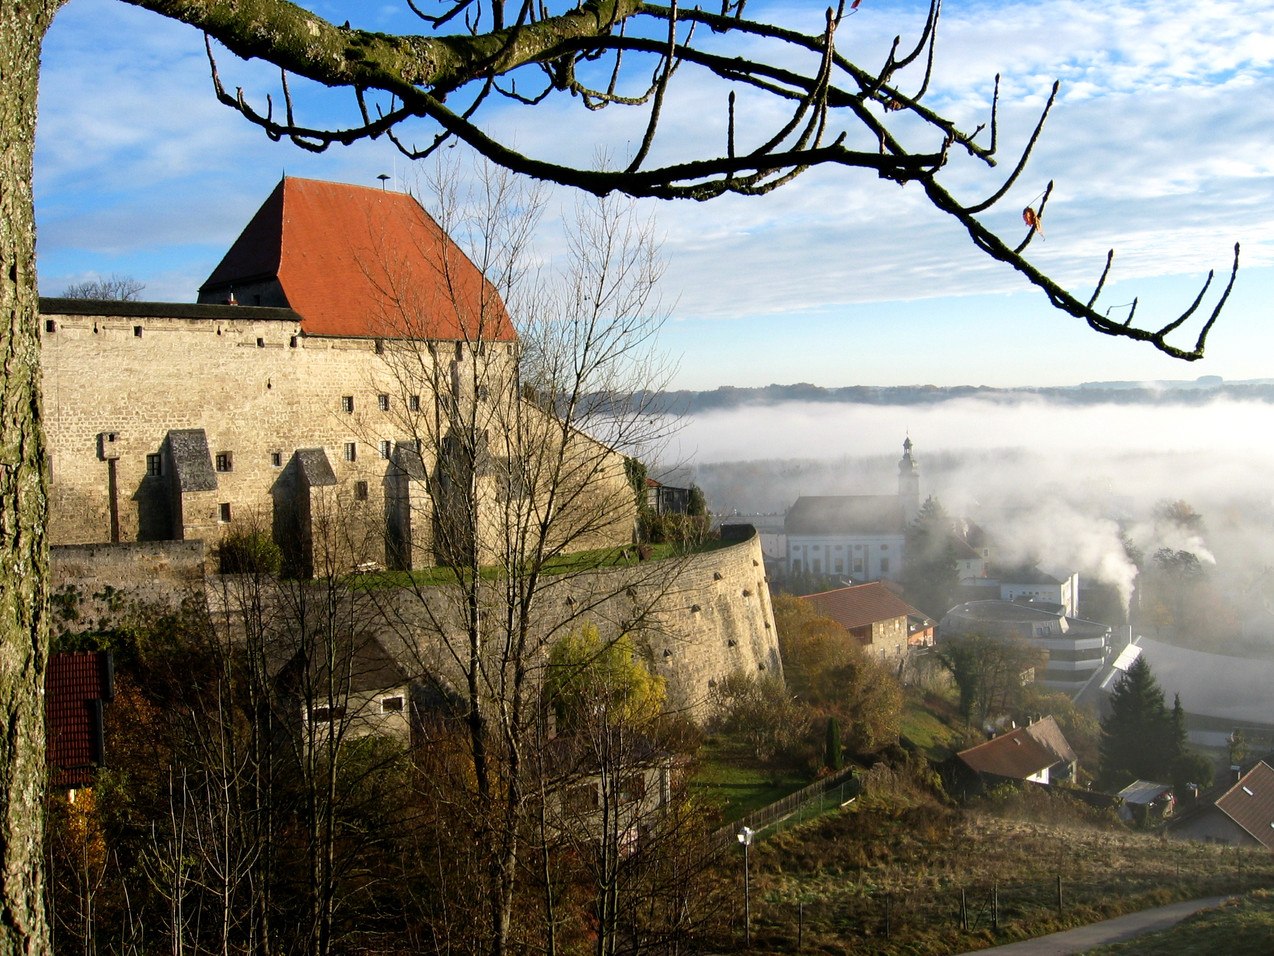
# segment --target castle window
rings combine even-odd
[[[354,497],[356,501],[364,501],[368,500],[369,491],[368,482],[360,480],[354,483]]]
[[[378,406],[380,411],[385,412],[389,410],[390,404],[389,396],[383,393],[378,395]]]
[[[263,337],[258,337],[256,340],[256,348],[265,348],[265,341]]]
[[[380,454],[383,459],[389,459],[391,454],[391,442],[388,440],[382,440],[380,443]]]
[[[298,344],[298,337],[295,335],[291,335],[289,341],[289,348],[296,348]]]
[[[413,412],[419,412],[421,406],[419,394],[410,395],[409,402],[409,410]]]
[[[233,468],[233,460],[231,452],[221,452],[216,455],[215,460],[215,469],[219,472],[231,472]]]
[[[381,337],[374,340],[374,350],[376,354],[384,354],[384,341]]]
[[[159,477],[163,475],[162,466],[162,456],[156,452],[152,454],[147,454],[146,459],[147,475],[150,477]]]
[[[402,696],[385,697],[381,701],[381,709],[383,713],[396,712],[401,712],[404,708],[404,700]]]
[[[344,413],[353,413],[354,409],[354,397],[351,395],[347,395],[341,397],[341,408]]]
[[[133,333],[134,337],[141,338],[143,333],[143,329],[141,325],[137,325],[133,327]]]
[[[357,454],[356,442],[346,442],[344,445],[344,459],[348,462],[356,462]]]
[[[55,320],[51,319],[47,319],[45,323],[45,331],[50,334],[57,332],[57,325]]]
[[[219,503],[219,520],[223,523],[229,523],[231,520],[231,505],[227,502]]]
[[[276,468],[283,466],[282,465],[282,455],[281,451],[273,451],[270,453],[271,465]]]

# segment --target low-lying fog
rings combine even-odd
[[[687,420],[662,459],[679,462],[706,493],[710,508],[717,514],[781,513],[801,495],[894,493],[903,437],[911,436],[921,476],[921,496],[935,495],[952,514],[970,517],[991,532],[1007,556],[1038,560],[1049,569],[1074,568],[1117,587],[1126,600],[1137,574],[1120,540],[1121,529],[1149,556],[1162,547],[1193,552],[1237,603],[1251,607],[1274,603],[1270,572],[1274,557],[1274,404],[1224,400],[1201,406],[1170,403],[1076,406],[1030,397],[1011,401],[1001,395],[993,399],[963,398],[927,405],[885,406],[795,402],[708,412]],[[1153,520],[1154,506],[1164,500],[1185,500],[1204,518],[1197,535]]]

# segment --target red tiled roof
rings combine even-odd
[[[922,613],[901,599],[879,581],[805,596],[803,600],[809,601],[823,614],[835,620],[848,630],[901,617],[911,616],[924,617]]]
[[[958,758],[976,772],[1012,779],[1023,780],[1059,763],[1070,762],[1046,743],[1031,733],[1032,727],[1022,727],[957,754]]]
[[[70,652],[50,655],[46,672],[45,705],[47,734],[46,753],[51,786],[64,788],[85,786],[90,782],[92,769],[101,761],[101,701],[111,696],[108,675],[109,665],[104,652]]]
[[[301,329],[310,336],[405,337],[438,340],[514,340],[515,332],[497,291],[414,198],[401,192],[285,177],[255,215],[200,290],[201,295],[277,278],[289,306],[302,316]]]
[[[1274,768],[1261,761],[1239,780],[1229,791],[1216,801],[1216,806],[1266,848],[1274,849]]]

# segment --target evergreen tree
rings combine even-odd
[[[843,748],[838,719],[833,715],[828,718],[826,730],[825,751],[824,764],[830,771],[838,771],[843,765]]]
[[[930,496],[924,502],[906,534],[906,561],[903,573],[903,582],[907,599],[913,605],[932,617],[939,618],[954,604],[959,577],[952,520],[938,499]]]
[[[1101,780],[1107,789],[1118,789],[1138,779],[1171,781],[1176,761],[1182,756],[1184,745],[1184,712],[1180,710],[1179,697],[1172,713],[1165,705],[1163,692],[1144,657],[1138,657],[1116,684],[1110,698],[1110,713],[1103,720],[1100,746]]]

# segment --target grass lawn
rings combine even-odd
[[[693,793],[720,806],[722,822],[738,820],[746,814],[776,801],[808,784],[810,780],[794,774],[781,775],[776,778],[768,771],[753,766],[741,749],[724,740],[709,739],[700,750],[700,764],[690,784]]]
[[[914,690],[908,690],[905,697],[900,727],[900,737],[933,762],[941,763],[966,745],[966,736],[954,707],[949,701],[931,694],[922,694]]]

